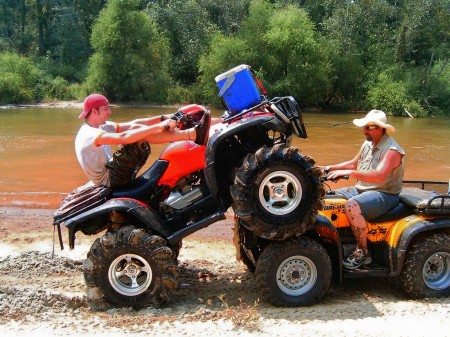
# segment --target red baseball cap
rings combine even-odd
[[[84,109],[82,113],[79,116],[80,119],[84,119],[89,112],[90,111],[95,108],[98,108],[104,105],[108,105],[110,103],[109,102],[106,97],[100,94],[89,94],[84,101]]]

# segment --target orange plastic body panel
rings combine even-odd
[[[336,229],[345,228],[350,228],[350,224],[348,222],[345,211],[345,207],[346,199],[325,199],[324,202],[323,210],[318,213],[328,218]],[[367,222],[367,237],[368,241],[373,242],[378,242],[387,240],[387,237],[390,231],[398,221],[388,221],[390,222],[377,223],[373,223]],[[319,227],[318,230],[321,235],[326,238],[330,240],[334,239],[334,235],[331,235],[327,229],[323,227]]]
[[[414,214],[401,219],[379,223],[373,223],[367,222],[367,239],[371,242],[380,242],[384,241],[391,247],[396,247],[403,232],[410,226],[420,221],[431,219],[437,216]],[[317,213],[328,218],[336,229],[346,228],[346,227],[350,228],[345,212],[346,199],[330,198],[324,198],[323,210]],[[336,242],[337,240],[336,234],[331,228],[320,226],[316,229],[322,237],[328,241]]]
[[[166,185],[170,187],[174,186],[180,178],[199,170],[203,169],[205,166],[205,155],[206,147],[195,143],[191,141],[180,141],[169,144],[160,156],[160,160],[167,160],[169,164],[166,170],[160,179],[157,185]]]

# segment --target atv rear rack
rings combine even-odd
[[[450,214],[450,195],[443,194],[439,194],[433,191],[424,190],[419,188],[404,187],[402,191],[399,196],[402,202],[409,206],[415,207],[417,213],[421,214],[434,215],[446,215]]]
[[[418,213],[423,213],[431,215],[450,215],[450,195],[438,195],[428,200],[426,207],[422,208],[421,208],[419,204],[417,208]]]

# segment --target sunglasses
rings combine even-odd
[[[364,126],[365,131],[366,130],[370,130],[377,129],[380,127],[377,125],[366,125],[368,126]]]

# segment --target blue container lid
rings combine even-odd
[[[221,74],[216,76],[215,79],[216,82],[220,82],[222,80],[227,78],[232,75],[237,73],[245,69],[250,70],[250,66],[243,64],[238,66],[237,66]]]

